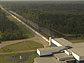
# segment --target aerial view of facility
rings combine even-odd
[[[0,0],[0,63],[84,63],[84,1],[82,0]]]
[[[38,57],[34,59],[34,63],[84,63],[84,50],[83,52],[84,48],[84,43],[77,43],[73,44],[67,40],[63,38],[56,38],[52,39],[50,38],[49,42],[50,40],[49,44],[50,42],[49,46],[50,44],[51,46],[47,48],[41,48],[37,49],[37,51]],[[54,48],[53,46],[54,44]]]

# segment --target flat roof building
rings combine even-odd
[[[59,47],[60,46],[69,46],[73,44],[69,41],[63,38],[55,38],[51,40],[51,44],[52,43]]]
[[[79,61],[84,61],[84,48],[73,48],[71,49],[70,49],[72,53],[72,54],[75,58],[76,59]]]
[[[59,50],[65,48],[63,46],[61,47],[54,47],[42,48],[37,49],[37,53],[39,56],[52,55],[54,52],[59,51]]]
[[[42,57],[40,58],[36,58],[34,59],[34,63],[65,63],[67,62],[61,61],[57,61],[55,57]]]
[[[84,63],[84,50],[83,52],[84,48],[84,43],[77,43],[73,44],[69,41],[63,38],[55,38],[50,40],[51,42],[52,43],[57,46],[53,47],[52,46],[47,48],[41,48],[37,49],[37,53],[39,56],[39,57],[34,59],[34,63]],[[52,56],[49,56],[50,55]]]
[[[59,54],[54,54],[54,57],[57,58],[58,61],[65,61],[70,59],[74,59],[75,58],[71,55],[68,55],[64,53],[57,53]]]
[[[75,43],[71,45],[73,48],[84,48],[84,43]]]

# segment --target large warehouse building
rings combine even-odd
[[[34,63],[84,63],[84,50],[83,52],[84,48],[84,43],[79,43],[73,44],[69,41],[63,38],[57,38],[51,39],[50,37],[49,41],[49,45],[51,45],[51,47],[45,48],[41,48],[37,49],[37,51],[38,57],[34,59]],[[53,46],[54,44],[54,48]]]

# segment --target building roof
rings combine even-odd
[[[36,50],[39,51],[37,53],[39,54],[39,56],[43,55],[42,56],[45,56],[45,57],[40,57],[40,58],[37,58],[35,59],[35,63],[66,63],[67,61],[71,61],[75,59],[77,59],[78,61],[81,61],[84,60],[84,43],[74,43],[73,45],[71,42],[63,38],[54,38],[54,39],[52,39],[53,42],[52,43],[56,44],[56,45],[59,45],[59,44],[63,46],[58,46],[58,47],[48,47],[48,48],[40,48]],[[46,55],[54,54],[50,57]],[[65,53],[62,53],[60,51],[65,51]],[[67,49],[67,47],[71,46],[72,47]],[[61,61],[65,61],[65,62],[61,62]],[[46,56],[47,56],[47,57]]]
[[[83,48],[81,47],[79,48],[74,48],[70,49],[71,51],[72,52],[78,55],[79,56],[84,56],[84,46]]]
[[[71,45],[73,48],[77,48],[81,47],[84,48],[84,43],[75,43]]]
[[[40,51],[40,56],[44,55],[48,55],[52,54],[52,53],[64,48],[63,46],[59,47],[51,47],[45,48],[41,48],[37,49]]]
[[[34,63],[66,63],[64,62],[55,60],[57,59],[53,57],[39,57],[41,58],[36,58],[34,59]]]
[[[63,38],[54,38],[54,40],[61,44],[63,46],[69,46],[73,44],[69,41]]]
[[[58,61],[62,61],[69,60],[75,58],[71,55],[67,55],[66,53],[57,53],[59,54],[54,54],[54,57],[56,57]]]

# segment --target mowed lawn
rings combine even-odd
[[[84,42],[84,38],[73,38],[68,40],[71,41],[73,43],[79,43]]]
[[[33,63],[35,57],[37,57],[37,56],[36,52],[30,52],[28,53],[24,53],[14,54],[4,55],[0,55],[0,63]],[[20,60],[20,55],[22,58],[22,60]]]
[[[4,47],[0,49],[1,52],[14,52],[18,51],[31,50],[36,50],[38,48],[42,48],[44,46],[42,44],[32,41],[23,41],[25,42],[18,43]]]
[[[13,61],[9,60],[3,56],[1,54],[0,59],[0,63],[16,63]]]

